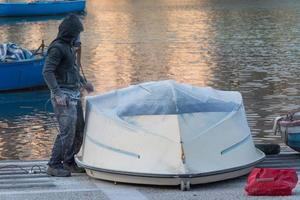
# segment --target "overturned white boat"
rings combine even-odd
[[[87,169],[87,174],[95,178],[119,182],[161,185],[181,185],[181,189],[189,189],[190,184],[196,184],[212,182],[232,178],[243,175],[249,172],[255,164],[263,159],[265,155],[259,150],[255,148],[245,114],[241,94],[237,92],[221,91],[210,88],[200,88],[184,84],[180,84],[173,81],[160,81],[131,86],[127,88],[113,91],[102,95],[86,98],[86,126],[83,146],[76,160],[77,164]]]

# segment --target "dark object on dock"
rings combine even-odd
[[[86,3],[86,1],[84,0],[61,0],[57,1],[44,1],[22,2],[10,2],[0,3],[0,16],[5,17],[27,16],[53,15],[68,13],[73,12],[80,12],[84,11]]]
[[[280,145],[276,144],[256,144],[255,146],[262,151],[267,155],[275,155],[280,153]]]

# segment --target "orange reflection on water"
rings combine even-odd
[[[169,11],[167,17],[169,25],[169,30],[173,35],[175,42],[171,43],[171,53],[169,57],[170,74],[172,75],[172,78],[181,82],[195,84],[201,86],[208,86],[213,76],[213,69],[215,65],[214,59],[212,55],[213,54],[210,43],[215,39],[215,32],[211,26],[211,23],[208,22],[211,18],[207,10],[195,9],[176,9]],[[202,42],[195,42],[200,41]]]

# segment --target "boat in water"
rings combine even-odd
[[[62,14],[73,12],[81,12],[85,10],[86,2],[85,0],[60,0],[54,1],[48,0],[50,1],[42,1],[20,2],[4,2],[0,3],[0,16],[3,17],[8,17],[29,16],[55,15]]]
[[[298,152],[300,152],[300,112],[291,112],[287,114],[285,115],[287,116],[281,116],[276,118],[274,124],[274,130],[275,134],[280,134],[283,142],[288,146],[294,150]]]
[[[86,125],[82,149],[76,157],[76,161],[78,165],[85,168],[88,175],[95,178],[117,182],[158,185],[180,185],[181,190],[188,190],[190,185],[208,183],[237,177],[246,174],[259,162],[265,157],[263,152],[255,148],[246,118],[241,93],[232,91],[221,91],[206,87],[201,88],[185,84],[181,84],[174,81],[159,81],[145,83],[99,95],[86,98]]]
[[[45,61],[44,44],[43,44],[35,51],[29,51],[18,46],[12,43],[7,43],[5,48],[1,48],[5,45],[0,44],[0,55],[3,56],[3,60],[0,61],[0,91],[7,91],[23,89],[44,86],[45,84],[42,74],[43,66]],[[22,53],[26,51],[26,55]],[[22,59],[19,58],[22,57]]]

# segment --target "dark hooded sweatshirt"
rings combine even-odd
[[[46,60],[44,65],[43,74],[46,83],[51,91],[52,95],[60,95],[63,88],[73,90],[79,90],[83,82],[83,78],[81,77],[80,72],[76,64],[76,59],[75,52],[73,47],[73,43],[79,35],[83,30],[83,26],[79,18],[75,15],[68,15],[62,22],[59,27],[59,31],[57,37],[50,45],[48,49]]]

